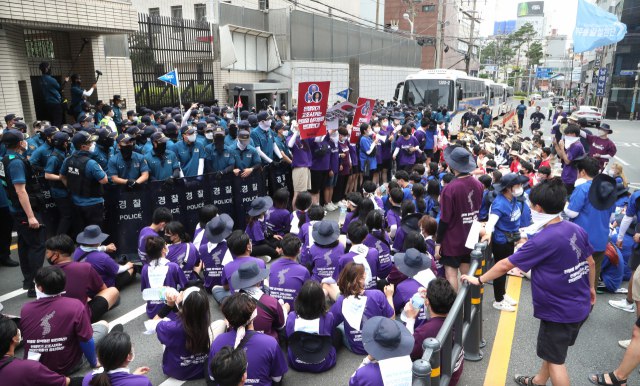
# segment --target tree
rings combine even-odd
[[[482,49],[481,54],[484,62],[487,63],[500,64],[505,63],[512,59],[514,55],[514,51],[506,44],[503,42],[497,41],[492,41],[488,44]]]
[[[540,65],[543,55],[543,48],[541,43],[536,41],[536,42],[531,43],[527,52],[527,57],[529,64],[529,66],[536,65]]]

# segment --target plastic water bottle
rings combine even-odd
[[[167,295],[173,293],[177,293],[176,289],[169,287],[160,287],[158,288],[148,288],[143,290],[142,295],[144,301],[165,301]]]
[[[423,308],[424,306],[424,297],[418,292],[414,294],[411,299],[412,305],[414,309],[419,310]]]
[[[341,227],[342,225],[342,223],[343,225],[346,217],[347,209],[347,207],[345,206],[340,206],[340,211],[338,224],[339,223]]]

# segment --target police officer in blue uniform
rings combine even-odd
[[[220,177],[225,174],[233,171],[235,163],[234,159],[231,155],[230,151],[224,145],[225,136],[224,129],[218,127],[213,130],[213,142],[205,148],[206,155],[205,170],[206,173],[215,173]]]
[[[109,160],[108,175],[112,182],[119,185],[124,185],[131,189],[140,184],[146,182],[149,178],[149,167],[143,155],[134,151],[133,139],[126,133],[118,136],[116,140],[119,150],[119,152]]]
[[[120,107],[122,101],[121,96],[117,94],[113,96],[112,101],[112,108],[114,113],[113,118],[113,120],[119,132],[123,131],[122,130],[122,113]]]
[[[275,144],[275,138],[274,133],[271,129],[271,125],[272,117],[266,112],[260,112],[257,117],[257,126],[251,132],[251,138],[254,146],[258,152],[262,160],[263,165],[267,165],[273,163],[275,154],[281,160],[282,156],[279,149]]]
[[[2,170],[0,170],[0,178],[10,202],[10,209],[15,229],[18,235],[18,252],[23,278],[23,289],[28,289],[28,297],[36,297],[33,279],[38,270],[43,265],[45,252],[45,230],[41,223],[41,212],[44,208],[44,199],[41,188],[29,163],[24,154],[27,146],[24,134],[14,129],[9,129],[4,132],[2,140],[7,150],[2,160]]]
[[[234,160],[235,167],[233,171],[235,175],[245,178],[252,174],[256,169],[260,169],[261,165],[260,157],[257,151],[250,143],[251,141],[249,131],[245,130],[238,131],[238,137],[236,142],[229,150]]]
[[[175,146],[179,140],[179,130],[175,122],[171,121],[166,123],[163,132],[169,139],[167,143],[167,150],[175,152]]]
[[[145,126],[142,130],[142,137],[145,139],[141,149],[143,155],[151,151],[153,148],[150,138],[154,133],[158,132],[158,129],[154,126],[149,124]]]
[[[35,126],[33,127],[34,131],[34,135],[28,137],[27,142],[28,146],[26,155],[30,158],[33,153],[36,150],[46,142],[43,134],[42,129],[43,129],[41,125]],[[26,123],[20,121],[16,124],[16,128],[21,130],[25,135],[28,129]],[[38,120],[36,123],[40,123]]]
[[[159,132],[152,135],[151,138],[153,149],[152,151],[144,155],[144,157],[147,162],[149,169],[149,177],[151,181],[158,180],[166,181],[175,178],[180,178],[181,174],[180,163],[174,152],[167,149],[167,142],[170,140],[162,133]]]
[[[72,222],[73,204],[67,188],[62,182],[60,175],[60,171],[63,163],[69,153],[69,145],[70,137],[67,133],[59,131],[54,134],[51,139],[52,151],[46,160],[46,164],[44,170],[44,177],[49,183],[52,198],[54,199],[59,216],[59,220],[57,228],[56,234],[71,234]]]
[[[113,132],[106,128],[101,128],[96,131],[97,138],[95,151],[93,153],[92,158],[97,161],[101,168],[105,171],[107,170],[109,160],[112,156],[114,152],[114,144],[117,133]]]
[[[64,160],[60,172],[61,179],[71,193],[72,200],[80,221],[76,225],[78,231],[89,225],[97,225],[102,227],[104,218],[104,192],[103,185],[108,183],[107,175],[100,165],[92,157],[96,147],[95,141],[99,138],[84,131],[78,131],[72,138],[72,143],[75,149],[71,156]]]
[[[192,126],[184,126],[181,128],[182,140],[175,145],[175,152],[180,162],[180,167],[181,167],[185,177],[189,177],[202,175],[204,170],[205,153],[204,146],[200,143],[197,142],[197,136],[196,129]]]
[[[59,131],[57,127],[53,126],[47,126],[43,131],[43,136],[46,141],[33,152],[30,157],[29,160],[33,167],[36,171],[44,169],[47,163],[48,159],[51,155],[54,150],[52,142],[52,136]]]

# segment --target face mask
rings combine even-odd
[[[264,129],[262,130],[266,130],[270,129],[271,125],[271,120],[267,120],[259,123],[260,128]]]
[[[282,134],[284,137],[288,137],[289,136],[289,132],[290,131],[286,130],[282,132]]]
[[[133,147],[131,146],[122,146],[120,149],[120,151],[124,159],[127,160],[131,159],[133,151]]]
[[[173,244],[173,242],[171,238],[171,236],[165,234],[163,237],[166,243],[169,244]]]
[[[524,189],[522,187],[518,187],[513,190],[512,193],[514,197],[519,197],[523,195],[524,191]]]
[[[608,135],[608,131],[602,130],[603,129],[598,129],[599,136],[604,136]]]
[[[564,142],[565,140],[565,149],[567,149],[573,144],[579,141],[581,139],[577,137],[572,137],[566,136]]]
[[[209,140],[212,140],[214,136],[215,135],[211,132],[206,132],[205,134],[205,138]]]
[[[187,136],[187,140],[191,143],[195,142],[196,140],[197,134],[193,133],[195,134],[192,134]]]
[[[263,222],[265,221],[265,217],[263,216],[259,217],[258,220],[259,222]]]
[[[96,146],[95,142],[93,143],[92,143],[89,149],[89,153],[93,153],[95,150]]]
[[[155,149],[156,154],[162,155],[165,153],[166,149],[166,143],[157,143],[156,151]]]
[[[337,143],[339,139],[339,135],[332,134],[330,138],[331,138],[331,140],[335,143]]]
[[[614,177],[615,173],[613,170],[609,170],[606,172],[609,176]]]
[[[48,297],[48,295],[40,291],[36,285],[35,290],[36,294],[36,298],[39,299]]]
[[[380,131],[380,127],[374,127],[373,130],[375,133],[379,133]]]
[[[241,150],[247,149],[246,148],[249,143],[249,141],[247,140],[240,141],[239,139],[237,147]]]
[[[548,214],[536,211],[537,210],[533,209],[531,211],[532,220],[532,224],[528,227],[522,229],[525,234],[532,235],[540,231],[545,225],[559,216],[560,216],[560,213],[552,214]]]
[[[384,120],[383,122],[382,120],[382,125],[383,127],[387,127],[388,125],[388,121]]]
[[[20,329],[17,329],[18,341],[17,345],[21,345],[19,344],[23,341],[21,331]]]
[[[234,117],[233,113],[227,113],[225,116],[226,118],[230,120],[231,119],[233,119],[233,115]]]

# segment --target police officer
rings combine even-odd
[[[288,164],[292,164],[292,155],[291,151],[287,145],[286,140],[289,134],[289,126],[284,125],[283,121],[280,121],[275,124],[274,130],[276,133],[275,140],[275,144],[278,148],[282,156],[282,160],[283,160]]]
[[[16,123],[17,123],[23,119],[22,117],[19,117],[15,114],[11,113],[4,116],[5,126],[6,129],[15,128]]]
[[[205,150],[206,154],[205,171],[207,173],[216,173],[220,176],[233,171],[235,163],[234,159],[231,155],[230,151],[225,147],[224,143],[225,135],[224,130],[220,127],[218,127],[213,130],[213,143],[207,145]]]
[[[27,151],[26,155],[30,158],[34,151],[36,150],[45,143],[45,139],[43,133],[43,128],[40,121],[36,121],[33,126],[34,134],[33,136],[29,136],[27,140]],[[16,124],[16,128],[20,129],[25,135],[27,131],[27,124],[23,122],[19,122]]]
[[[233,171],[235,175],[244,178],[248,177],[253,171],[261,166],[260,156],[255,148],[250,143],[251,141],[249,131],[245,130],[240,130],[238,133],[238,137],[236,142],[229,150],[231,155],[234,159],[234,169]]]
[[[63,121],[63,117],[61,87],[57,80],[51,76],[51,70],[49,62],[42,62],[39,66],[40,71],[42,72],[42,76],[40,80],[40,83],[47,113],[53,126],[61,127]],[[65,82],[69,80],[69,77],[65,78]]]
[[[142,130],[142,134],[141,135],[144,139],[144,143],[141,148],[142,153],[143,155],[151,151],[153,148],[150,138],[154,133],[158,132],[158,129],[154,126],[150,124],[145,126]]]
[[[175,146],[178,141],[179,131],[175,121],[171,121],[166,123],[163,132],[169,139],[167,143],[167,150],[175,151]]]
[[[103,118],[99,121],[99,126],[109,128],[112,132],[117,132],[117,127],[114,121],[114,114],[115,114],[112,107],[108,105],[104,105],[102,109]]]
[[[54,150],[52,142],[52,138],[55,133],[59,131],[57,127],[53,126],[47,126],[43,131],[43,135],[45,142],[35,150],[34,150],[29,159],[30,163],[36,172],[40,171],[44,169],[47,163],[48,159],[51,155]]]
[[[204,130],[204,140],[203,145],[205,148],[205,152],[207,146],[213,144],[214,134],[216,127],[214,123],[207,123],[207,125]],[[224,129],[223,132],[224,134]]]
[[[192,126],[184,126],[181,128],[182,140],[175,145],[175,152],[180,162],[180,167],[181,167],[185,177],[188,177],[202,175],[204,170],[205,153],[204,146],[200,143],[198,143],[196,129]]]
[[[73,205],[66,186],[62,182],[60,176],[61,167],[69,152],[69,146],[70,136],[64,132],[59,131],[52,135],[51,140],[52,152],[46,157],[46,164],[44,168],[44,177],[49,182],[51,195],[55,202],[59,217],[56,234],[70,234],[72,221],[71,215],[73,212]]]
[[[117,94],[113,96],[112,100],[112,104],[111,106],[113,110],[113,120],[118,131],[119,133],[122,127],[122,115],[121,108],[120,110],[122,100],[120,96],[120,95]],[[115,131],[117,130],[112,130]]]
[[[96,128],[93,122],[94,119],[92,115],[88,114],[84,114],[84,115],[81,114],[79,118],[79,122],[82,128],[88,131],[92,128]]]
[[[125,185],[130,189],[147,181],[149,177],[149,167],[143,155],[134,151],[134,140],[127,133],[119,135],[116,140],[120,151],[109,160],[108,171],[108,176],[114,184]]]
[[[14,129],[9,129],[4,132],[2,140],[7,150],[2,160],[2,169],[0,173],[0,178],[10,201],[10,209],[15,229],[18,234],[18,252],[23,278],[23,289],[27,289],[29,297],[36,297],[33,280],[38,269],[42,267],[45,253],[45,230],[41,223],[41,212],[44,208],[44,199],[41,188],[36,179],[30,164],[24,155],[27,146],[24,134]]]
[[[253,128],[250,135],[254,146],[258,152],[262,160],[263,165],[271,164],[274,160],[274,155],[281,159],[282,155],[279,149],[275,144],[274,132],[271,129],[271,125],[272,117],[266,112],[260,112],[257,117],[257,127]]]
[[[144,155],[144,157],[147,162],[149,169],[149,177],[151,181],[157,180],[161,180],[165,181],[174,178],[180,178],[181,174],[180,163],[174,152],[167,149],[167,143],[169,140],[163,133],[157,132],[151,136],[151,140],[153,148],[152,151]]]
[[[95,152],[94,150],[92,158],[97,161],[101,168],[106,171],[108,167],[108,161],[112,156],[114,152],[114,144],[117,133],[105,128],[101,128],[96,131],[97,138]]]
[[[64,160],[60,172],[61,179],[71,193],[72,201],[79,215],[79,221],[76,225],[80,230],[89,225],[97,225],[102,227],[104,216],[104,190],[102,185],[106,184],[108,180],[106,173],[92,157],[96,147],[95,142],[99,136],[89,134],[85,131],[78,131],[72,138],[72,143],[75,149],[71,156]]]
[[[78,119],[83,109],[83,105],[85,98],[91,96],[96,88],[96,84],[93,84],[91,88],[85,91],[81,86],[81,79],[79,74],[72,74],[70,78],[71,82],[71,98],[70,109],[69,113],[76,119]]]

